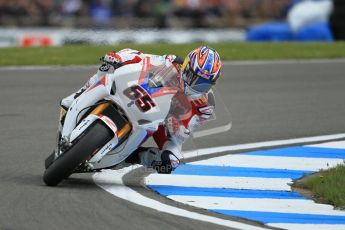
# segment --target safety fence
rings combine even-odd
[[[0,47],[13,47],[50,46],[59,46],[67,44],[89,44],[106,45],[124,43],[177,43],[198,42],[202,41],[209,42],[218,42],[241,41],[245,40],[245,34],[244,30],[236,29],[223,29],[207,30],[203,29],[179,30],[166,29],[156,30],[102,30],[80,29],[44,28],[8,29],[0,29]]]

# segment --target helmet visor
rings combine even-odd
[[[204,78],[195,73],[187,66],[187,67],[183,73],[183,78],[184,82],[188,85],[189,89],[193,90],[196,93],[202,93],[202,94],[206,93],[211,89],[212,85],[211,81]]]

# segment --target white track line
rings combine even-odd
[[[320,144],[308,145],[305,146],[307,147],[314,147],[325,148],[329,148],[344,149],[345,145],[345,141],[332,141],[334,142],[329,142]]]
[[[241,189],[264,190],[291,191],[291,188],[288,184],[293,182],[290,178],[267,178],[245,177],[232,177],[210,176],[183,175],[176,175],[178,174],[170,175],[152,174],[147,177],[143,179],[146,185],[162,185],[171,186],[194,187],[203,187]]]
[[[330,224],[293,224],[279,223],[275,223],[273,224],[269,224],[270,226],[284,229],[303,230],[312,230],[310,229],[319,230],[344,230],[344,225]]]
[[[133,190],[128,187],[123,185],[122,177],[127,173],[133,170],[133,167],[129,167],[121,170],[104,170],[100,173],[95,173],[93,177],[96,184],[108,192],[114,195],[119,198],[129,201],[138,205],[144,206],[162,212],[171,214],[176,216],[180,216],[201,221],[212,223],[228,227],[240,229],[256,230],[267,229],[243,223],[218,218],[189,211],[171,206],[165,204],[152,199],[146,197]]]
[[[336,210],[330,205],[319,204],[315,203],[311,200],[303,199],[287,199],[247,198],[218,197],[198,196],[191,196],[171,195],[167,198],[186,204],[206,209],[217,209],[232,210],[247,211],[270,212],[280,212],[283,210],[284,213],[290,213],[311,214],[324,215],[345,216],[345,211]]]
[[[283,140],[270,141],[254,143],[244,144],[235,145],[229,146],[225,146],[209,148],[202,149],[194,151],[188,151],[184,153],[184,158],[188,158],[200,156],[205,155],[230,151],[246,150],[258,148],[271,147],[287,145],[294,144],[298,144],[312,142],[325,141],[338,139],[345,138],[345,133],[340,134],[326,135],[313,137],[299,138]]]
[[[326,169],[337,165],[344,162],[344,159],[316,158],[290,157],[272,156],[266,156],[246,155],[235,154],[231,155],[228,155],[195,162],[191,162],[190,164],[201,165],[223,166],[248,167],[259,168],[278,169],[299,170],[318,171],[321,169]]]

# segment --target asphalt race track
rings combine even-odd
[[[161,213],[115,198],[95,185],[90,175],[76,175],[56,188],[46,187],[41,179],[44,169],[44,160],[54,147],[59,107],[59,102],[63,97],[76,90],[92,75],[97,67],[45,68],[11,68],[0,68],[0,141],[0,172],[1,178],[0,183],[0,229],[121,229],[199,229],[225,229],[224,227]],[[231,112],[233,125],[231,132],[196,139],[197,146],[206,147],[302,137],[330,134],[344,133],[345,95],[345,60],[336,61],[271,63],[262,64],[248,63],[225,64],[223,78],[217,87]]]

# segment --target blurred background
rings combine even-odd
[[[284,19],[288,10],[295,1],[293,0],[180,0],[71,0],[0,0],[1,26],[39,26],[78,27],[91,28],[95,27],[124,29],[125,28],[196,28],[214,27],[217,28],[240,27],[244,27],[257,22],[273,19]]]
[[[180,43],[197,40],[204,40],[213,42],[226,41],[322,41],[328,42],[345,39],[345,0],[339,0],[125,0],[0,0],[0,46],[48,46],[75,43],[94,43],[109,44],[121,42],[155,42],[159,41]],[[212,35],[211,31],[216,31]]]

